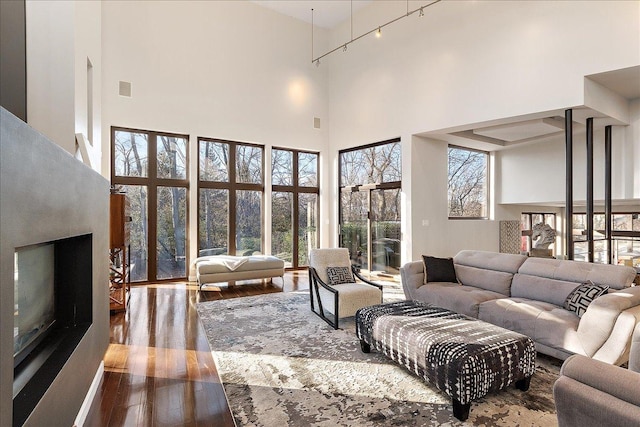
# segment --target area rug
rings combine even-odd
[[[538,355],[537,369],[528,392],[522,392],[512,387],[473,402],[469,419],[463,423],[452,416],[451,399],[379,353],[362,353],[356,336],[354,318],[340,319],[340,330],[335,330],[310,311],[308,292],[271,294],[218,301],[199,303],[197,308],[236,422],[240,426],[449,426],[472,425],[495,426],[557,426],[552,390],[553,383],[558,377],[560,361]]]

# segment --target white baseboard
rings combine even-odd
[[[78,414],[74,422],[74,427],[81,427],[84,425],[87,416],[92,405],[98,390],[102,382],[104,375],[104,361],[102,361],[95,375],[89,390],[85,398]]]

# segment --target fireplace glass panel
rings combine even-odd
[[[28,353],[30,347],[37,344],[38,340],[54,322],[55,318],[54,280],[55,260],[53,243],[18,248],[15,252],[14,285],[14,359],[18,362],[23,358],[22,353]]]

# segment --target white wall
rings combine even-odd
[[[74,17],[75,7],[73,1],[60,1],[46,2],[35,0],[26,0],[27,56],[27,116],[28,124],[35,128],[71,154],[75,154],[75,118],[74,43],[75,32]]]
[[[498,203],[565,203],[565,142],[563,136],[550,141],[501,151],[497,153],[501,160],[503,178],[500,183],[501,191]],[[633,134],[638,132],[637,118],[635,126],[612,126],[612,198],[615,203],[621,201],[627,202],[631,199],[638,197],[636,192],[640,186],[640,180],[633,178],[640,166],[633,154],[640,149],[640,139],[633,139]],[[574,132],[573,143],[573,155],[574,163],[573,178],[574,202],[583,205],[586,200],[586,135],[584,131]],[[594,127],[594,200],[604,200],[605,167],[604,136],[604,127]]]
[[[101,3],[97,1],[79,1],[74,3],[75,9],[75,56],[74,60],[75,86],[75,133],[82,133],[90,139],[89,154],[93,168],[107,177],[110,171],[101,171],[101,147],[102,143],[101,126],[101,79],[102,53],[101,30]],[[88,59],[91,63],[93,72],[92,91],[93,117],[92,121],[88,120],[88,106],[87,63]],[[92,123],[92,129],[87,128]]]
[[[209,137],[265,144],[268,164],[271,146],[300,148],[319,151],[324,161],[328,143],[328,102],[326,92],[326,69],[313,66],[310,60],[311,25],[245,1],[126,1],[102,2],[103,78],[103,140],[108,142],[111,125],[149,130],[176,132],[190,135],[191,181],[190,196],[190,252],[192,260],[196,253],[197,195],[197,137]],[[127,81],[132,83],[132,98],[118,96],[118,81]],[[320,171],[322,189],[326,192],[329,173],[324,162]],[[328,214],[328,204],[321,203],[321,227],[325,224]],[[106,143],[103,152],[104,169],[108,171],[109,147]],[[321,130],[313,129],[313,117],[321,118]],[[322,31],[316,30],[316,43],[322,43]],[[270,230],[269,209],[267,213],[265,227]],[[326,233],[322,233],[321,244],[326,245]],[[270,200],[267,196],[264,207],[270,207]],[[265,250],[270,251],[268,240]]]
[[[422,254],[429,254],[435,256],[452,256],[462,249],[471,249],[497,251],[499,240],[499,222],[494,220],[448,220],[447,181],[447,163],[448,151],[447,144],[440,141],[414,136],[408,145],[403,145],[403,149],[409,149],[413,160],[409,177],[403,172],[403,191],[407,182],[411,182],[411,192],[406,195],[411,214],[412,232],[405,236],[410,253],[405,255],[417,259]]]
[[[450,1],[439,3],[425,10],[425,17],[413,15],[385,28],[381,38],[367,37],[352,44],[346,52],[336,52],[325,61],[330,69],[329,87],[331,157],[335,158],[340,149],[400,136],[404,142],[414,134],[493,120],[584,105],[584,76],[591,74],[640,64],[640,3],[599,1],[573,2],[538,1]],[[488,221],[459,221],[447,226],[445,204],[440,200],[446,192],[440,169],[446,163],[442,153],[445,147],[420,147],[426,142],[414,138],[411,152],[412,172],[411,194],[407,197],[413,244],[407,258],[416,258],[426,248],[444,255],[453,255],[458,247],[498,249],[498,225]],[[399,2],[379,1],[362,10],[354,19],[360,30],[355,35],[384,23],[407,11]],[[349,22],[333,33],[336,46],[345,41]],[[436,231],[428,231],[421,224],[427,212]],[[554,168],[555,160],[543,155],[545,168]],[[510,180],[510,169],[501,172],[500,183]],[[551,192],[539,197],[564,200]],[[420,236],[430,241],[417,244]],[[337,234],[337,224],[333,223],[332,233]],[[502,194],[498,183],[495,193]],[[330,185],[337,186],[335,179]]]
[[[48,137],[71,154],[76,154],[76,133],[90,134],[87,127],[87,57],[93,62],[94,99],[93,131],[94,139],[90,152],[96,170],[100,171],[100,150],[101,138],[100,131],[101,87],[100,83],[101,47],[101,12],[100,1],[48,1],[26,0],[27,42],[27,112],[28,124]]]
[[[623,179],[620,184],[625,198],[629,198],[640,199],[640,99],[636,99],[631,102],[629,107],[630,125],[624,129],[625,135],[625,143],[623,153],[618,161],[623,169]]]

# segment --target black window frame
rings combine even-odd
[[[286,151],[293,153],[293,157],[292,170],[293,174],[292,179],[292,185],[272,185],[271,192],[283,192],[292,193],[293,197],[293,233],[292,262],[292,267],[286,269],[303,269],[307,267],[306,265],[299,265],[299,248],[297,235],[299,235],[299,194],[317,194],[317,207],[318,217],[316,218],[317,228],[317,238],[319,246],[320,230],[320,220],[319,216],[320,208],[320,153],[315,151],[296,149],[274,146],[272,149],[272,160],[273,158],[273,150]],[[316,187],[299,185],[299,153],[313,154],[317,156],[316,165]],[[273,177],[273,160],[271,166],[271,173]],[[273,230],[270,230],[271,235]]]

